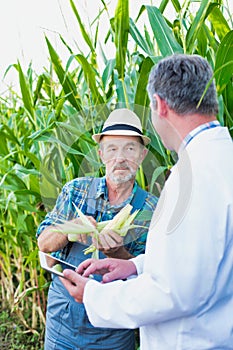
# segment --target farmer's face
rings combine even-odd
[[[145,147],[141,144],[139,137],[135,136],[115,136],[105,135],[102,139],[100,145],[100,149],[99,153],[102,160],[106,167],[106,175],[114,182],[118,183],[122,183],[126,182],[135,178],[137,169],[140,165],[145,157],[147,151]]]

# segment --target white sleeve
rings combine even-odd
[[[145,273],[137,278],[125,281],[117,281],[106,284],[102,284],[95,281],[89,281],[86,285],[84,293],[84,303],[87,313],[89,319],[92,324],[97,327],[124,328],[136,328],[149,323],[154,322],[155,319],[159,320],[162,315],[164,310],[172,312],[173,306],[168,291],[162,289],[154,279],[148,274]]]
[[[130,261],[131,261],[135,264],[137,272],[138,276],[139,275],[143,272],[144,258],[144,254],[140,254],[140,255],[134,258],[130,259]]]

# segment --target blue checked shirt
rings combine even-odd
[[[67,183],[63,188],[52,211],[48,213],[43,221],[38,228],[37,233],[37,238],[43,230],[48,226],[57,224],[63,220],[72,220],[78,216],[75,209],[75,205],[85,214],[87,214],[87,199],[90,194],[88,193],[93,177],[84,177],[75,179]],[[150,193],[148,193],[141,211],[146,214],[142,217],[134,220],[134,224],[144,226],[144,228],[139,228],[129,231],[125,238],[124,246],[126,247],[130,254],[136,256],[145,252],[145,246],[148,229],[151,217],[155,209],[158,199],[157,197]],[[109,220],[113,218],[119,211],[119,210],[132,201],[137,189],[137,183],[135,182],[132,193],[129,198],[119,205],[115,206],[111,205],[108,201],[108,195],[106,182],[106,178],[99,178],[99,182],[96,190],[95,197],[96,203],[98,203],[95,214],[94,216],[97,222]],[[62,251],[58,253],[61,258],[65,258],[67,246]]]
[[[216,120],[214,121],[210,121],[212,122],[205,123],[199,126],[194,129],[187,135],[186,136],[182,142],[181,147],[180,145],[179,153],[199,134],[204,131],[208,129],[210,129],[221,126],[219,122]]]

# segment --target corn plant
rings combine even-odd
[[[101,43],[98,30],[98,24],[103,13],[108,11],[108,6],[105,1],[101,0],[102,8],[95,20],[94,37],[84,26],[79,14],[77,1],[70,0],[70,4],[83,38],[89,50],[87,54],[79,52],[61,37],[60,38],[69,54],[68,62],[63,62],[48,36],[45,37],[50,59],[49,66],[38,76],[30,64],[27,71],[23,71],[19,61],[8,69],[17,69],[21,94],[9,89],[9,95],[0,99],[1,120],[0,125],[0,192],[0,212],[1,220],[0,261],[1,271],[0,276],[2,300],[4,306],[11,305],[27,328],[33,332],[43,330],[46,300],[46,293],[49,280],[48,275],[41,271],[38,265],[35,231],[47,211],[51,209],[64,183],[78,176],[90,175],[101,176],[105,172],[99,162],[96,146],[91,137],[92,134],[101,130],[103,123],[112,109],[118,107],[127,107],[132,109],[140,116],[144,130],[151,139],[148,156],[137,173],[137,180],[142,187],[159,194],[164,182],[167,170],[174,164],[174,155],[164,149],[150,122],[149,100],[146,87],[150,70],[162,57],[178,52],[193,54],[197,53],[206,58],[213,67],[217,86],[220,110],[218,117],[222,125],[226,125],[232,134],[233,120],[233,86],[232,82],[233,68],[233,38],[232,17],[226,0],[209,0],[191,1],[167,0],[151,1],[150,7],[143,4],[135,20],[130,17],[129,0],[118,0],[113,18],[109,18],[108,33],[105,42],[112,41],[116,47],[113,56],[108,60],[102,44],[103,70],[98,65],[97,42]],[[138,23],[142,15],[146,13],[143,31],[139,30]],[[172,7],[174,14],[171,19],[165,13],[168,6]],[[129,48],[129,40],[134,43],[133,48]]]

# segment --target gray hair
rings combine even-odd
[[[216,89],[214,80],[213,79],[201,102],[200,100],[205,90],[207,85],[213,77],[213,72],[211,67],[207,61],[200,56],[195,55],[176,54],[165,58],[158,62],[158,64],[152,68],[149,78],[147,90],[153,106],[155,107],[154,94],[158,94],[163,99],[167,102],[168,106],[177,113],[182,115],[187,114],[191,114],[216,115],[218,112],[218,105]]]

